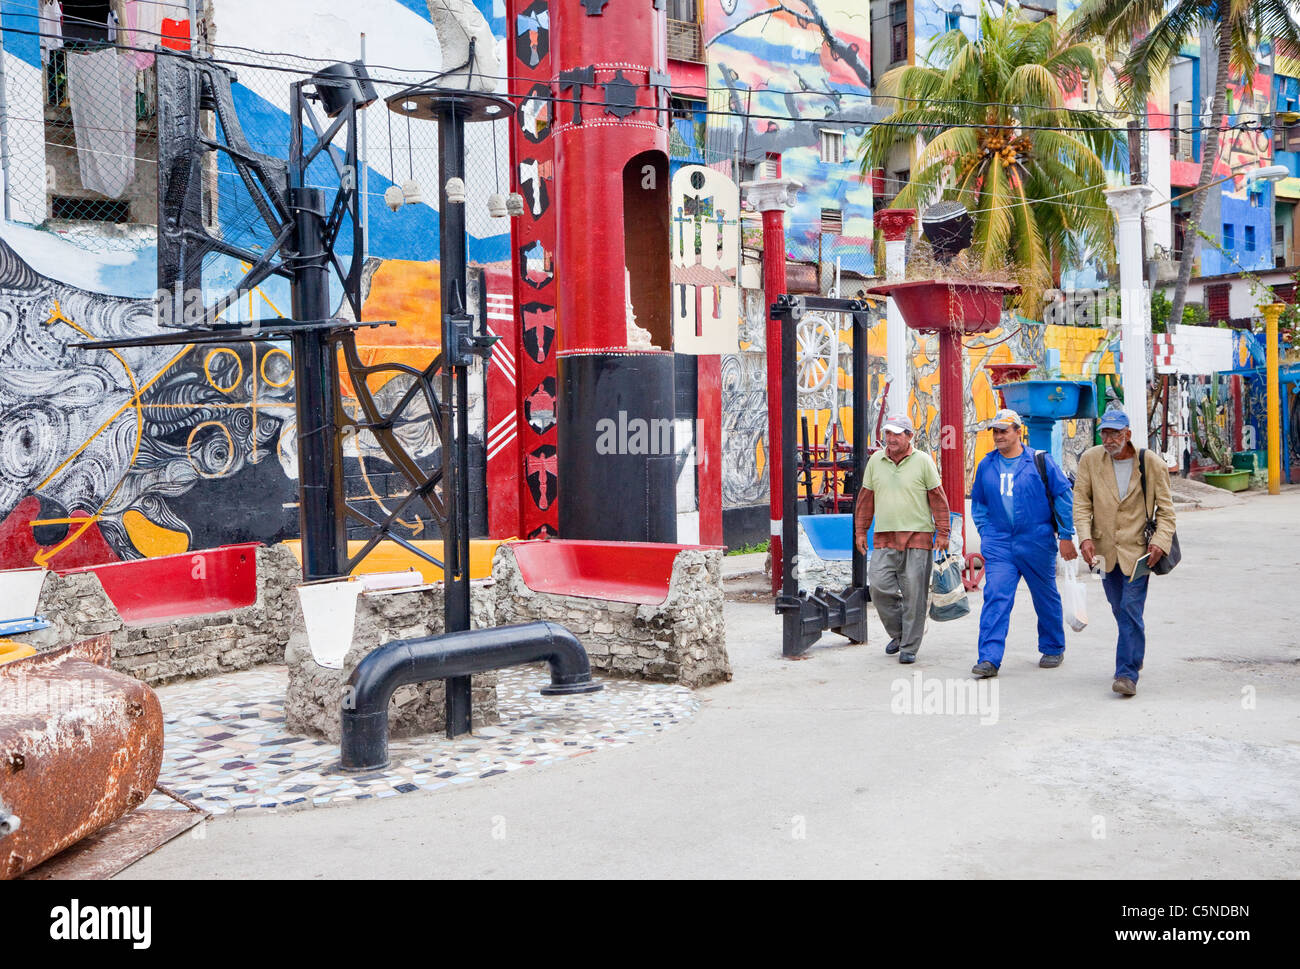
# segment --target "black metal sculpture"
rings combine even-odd
[[[304,580],[347,576],[382,540],[391,540],[444,570],[446,648],[456,650],[457,662],[430,666],[419,679],[446,678],[447,736],[469,733],[472,719],[470,673],[540,657],[504,661],[532,641],[517,630],[470,630],[468,440],[468,368],[477,357],[486,357],[497,338],[475,327],[465,305],[467,279],[464,198],[449,198],[448,183],[465,175],[464,124],[506,118],[514,111],[509,101],[488,94],[426,86],[408,88],[386,100],[390,111],[439,124],[441,309],[442,349],[424,370],[398,363],[364,364],[357,349],[354,330],[393,322],[361,322],[364,245],[358,182],[358,112],[378,99],[362,63],[336,64],[291,85],[291,125],[288,162],[253,151],[243,133],[231,95],[232,73],[213,62],[159,51],[159,319],[174,331],[137,339],[77,344],[94,349],[144,345],[290,340],[293,353]],[[271,240],[260,250],[235,244],[210,229],[203,219],[204,157],[215,150],[232,164]],[[406,481],[406,496],[380,521],[347,502],[343,476],[343,441],[367,433]],[[289,278],[292,288],[292,318],[228,323],[220,315],[273,274]],[[194,311],[195,294],[202,295],[203,259],[213,253],[242,261],[250,266],[228,293]],[[442,562],[401,537],[394,527],[414,502],[422,502],[444,538]],[[403,446],[395,430],[412,420],[431,420],[441,444],[441,466],[426,471]],[[592,692],[585,652],[567,630],[549,626],[547,641],[565,639],[555,649],[588,672],[576,692]],[[374,375],[409,378],[409,386],[392,406],[384,406],[370,388]],[[307,183],[314,162],[330,163],[340,187],[328,208],[324,191]],[[352,418],[343,410],[338,365],[340,352],[350,377],[361,417]],[[331,273],[340,281],[352,320],[333,317],[329,304]],[[357,554],[348,555],[348,523],[369,531]],[[205,110],[216,113],[222,138],[203,134],[200,117]],[[351,258],[345,267],[336,245],[350,230]]]
[[[462,304],[464,287],[464,215],[443,218],[444,268],[450,251],[459,282],[444,299],[444,315],[450,317],[443,351],[423,370],[400,364],[364,365],[357,351],[353,330],[392,322],[360,322],[363,243],[357,170],[358,112],[376,97],[361,64],[335,65],[291,86],[291,129],[288,161],[255,152],[244,136],[231,94],[232,72],[209,61],[160,51],[158,62],[159,187],[159,319],[178,332],[128,340],[78,344],[90,348],[187,343],[289,340],[293,348],[298,435],[304,579],[309,580],[346,575],[382,540],[390,540],[443,568],[457,594],[448,596],[449,629],[468,628],[468,496],[451,510],[446,500],[466,463],[467,428],[453,416],[457,396],[464,415],[464,366],[470,354],[484,352],[488,342],[469,328]],[[272,241],[260,250],[236,245],[209,228],[203,214],[204,158],[213,151],[232,164]],[[346,500],[343,485],[342,441],[368,433],[407,482],[406,496],[378,522]],[[273,274],[292,282],[293,318],[224,323],[221,313]],[[419,419],[418,404],[427,410],[444,444],[444,466],[426,471],[405,449],[394,432],[406,420]],[[203,260],[214,253],[247,262],[249,267],[228,293],[194,311],[195,294],[202,294]],[[444,536],[444,562],[406,540],[394,527],[413,502],[422,502]],[[369,379],[378,374],[410,377],[410,387],[392,406],[384,407],[371,391]],[[323,190],[306,186],[308,173],[318,160],[328,160],[339,182],[338,192],[327,212]],[[337,360],[340,349],[355,391],[361,418],[350,418],[342,408]],[[352,320],[335,318],[328,304],[331,272],[339,279]],[[371,532],[360,550],[349,557],[346,539],[349,521]],[[215,112],[221,137],[204,135],[200,118],[203,110]],[[344,232],[351,232],[351,258],[345,266],[335,249]],[[442,375],[445,406],[435,394],[433,380]],[[450,446],[460,430],[460,447]]]
[[[783,656],[800,656],[829,629],[858,644],[867,642],[867,604],[871,598],[867,582],[866,557],[853,543],[851,584],[839,593],[819,587],[810,594],[800,590],[794,566],[798,540],[798,472],[796,425],[798,406],[797,382],[793,378],[797,368],[796,326],[807,312],[848,314],[852,319],[853,341],[852,345],[854,480],[860,484],[867,460],[868,422],[867,335],[870,323],[867,304],[857,300],[782,295],[772,307],[772,313],[781,323],[781,367],[786,377],[782,382],[783,509],[782,514],[782,590],[776,601],[776,610],[783,618]]]

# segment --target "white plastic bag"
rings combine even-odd
[[[1065,621],[1073,631],[1079,632],[1086,628],[1088,622],[1086,598],[1086,588],[1078,576],[1079,557],[1064,563],[1064,576],[1061,583],[1061,593],[1063,612]]]

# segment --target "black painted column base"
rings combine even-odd
[[[674,354],[625,352],[561,356],[558,361],[559,390],[557,439],[559,480],[562,488],[559,517],[560,537],[570,539],[673,543],[676,539],[676,479],[674,435]]]

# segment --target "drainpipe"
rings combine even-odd
[[[365,656],[350,676],[341,717],[341,770],[357,772],[382,769],[388,765],[389,701],[399,686],[439,679],[447,680],[500,668],[542,661],[549,662],[552,683],[540,690],[546,696],[592,693],[603,687],[592,680],[588,655],[571,631],[553,623],[537,622],[526,624],[449,633],[443,635],[388,643]],[[452,703],[448,703],[448,737],[466,731],[452,729]]]

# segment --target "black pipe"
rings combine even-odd
[[[853,459],[854,489],[850,506],[851,513],[855,511],[857,493],[862,487],[868,455],[869,433],[869,410],[870,406],[867,337],[871,321],[864,305],[859,305],[851,314],[854,341],[851,358],[853,389]],[[852,587],[862,589],[868,588],[866,555],[858,549],[856,539],[852,536]]]
[[[348,574],[341,447],[337,433],[338,379],[336,353],[325,330],[313,329],[292,333],[292,340],[300,493],[299,517],[303,551],[303,577],[308,581]],[[292,290],[293,318],[298,321],[328,319],[332,315],[329,306],[329,249],[325,240],[325,195],[320,188],[292,187],[289,191],[290,206],[294,212],[296,253]]]
[[[393,692],[400,686],[437,679],[446,680],[505,667],[546,660],[550,665],[551,684],[540,691],[547,696],[597,692],[603,687],[592,680],[588,654],[571,631],[551,622],[534,623],[449,633],[438,636],[390,642],[365,656],[350,676],[341,718],[341,769],[350,772],[376,770],[388,767],[388,708]]]

